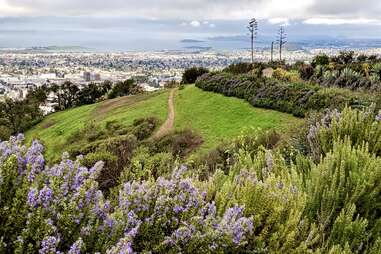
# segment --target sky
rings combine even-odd
[[[290,42],[321,40],[327,41],[360,39],[372,40],[381,39],[381,0],[213,0],[51,0],[0,0],[0,47],[24,47],[53,45],[64,46],[80,46],[101,49],[132,50],[157,49],[174,49],[189,46],[179,41],[186,39],[198,40],[203,42],[192,42],[190,46],[196,45],[219,47],[245,47],[247,32],[246,25],[248,20],[253,17],[259,19],[259,31],[258,40],[264,44],[275,39],[279,25],[285,25]]]

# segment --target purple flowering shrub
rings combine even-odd
[[[306,238],[308,228],[302,227],[303,211],[305,206],[306,196],[302,188],[302,184],[295,168],[289,168],[286,164],[284,159],[277,153],[262,149],[253,159],[247,151],[241,151],[237,156],[236,160],[237,162],[229,173],[229,175],[225,175],[222,171],[217,171],[213,177],[209,180],[212,191],[215,195],[215,201],[219,211],[222,211],[233,204],[237,204],[245,207],[244,216],[252,216],[256,234],[250,243],[252,249],[259,251],[264,251],[263,246],[267,246],[267,251],[285,251],[299,248],[304,249],[300,246],[300,239]]]
[[[157,252],[172,251],[172,252],[204,250],[210,252],[228,250],[235,251],[244,250],[253,231],[253,222],[251,217],[245,217],[243,208],[235,205],[228,208],[221,215],[217,214],[215,203],[206,201],[206,193],[201,187],[197,187],[191,178],[185,178],[183,174],[184,166],[174,171],[172,176],[167,179],[161,177],[156,180],[137,182],[127,182],[120,185],[115,193],[106,198],[100,190],[96,180],[102,169],[101,161],[91,168],[81,166],[81,156],[74,162],[64,155],[60,164],[47,168],[42,153],[44,147],[35,140],[28,150],[23,144],[22,135],[0,144],[1,154],[0,174],[2,227],[1,232],[1,243],[4,250],[21,253],[83,253],[88,252],[129,253],[153,250]],[[15,228],[9,222],[18,222]]]
[[[374,114],[375,110],[373,106],[361,111],[356,109],[346,108],[341,112],[336,111],[338,110],[333,110],[324,115],[322,119],[314,125],[310,127],[309,132],[307,137],[309,148],[315,161],[319,161],[321,156],[326,154],[333,149],[333,141],[342,140],[347,136],[348,136],[353,146],[361,146],[365,143],[367,143],[370,152],[378,156],[381,156],[381,123],[378,119],[379,115]]]

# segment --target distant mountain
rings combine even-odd
[[[208,40],[213,41],[240,41],[245,42],[250,40],[248,36],[242,35],[235,35],[231,36],[223,36],[209,37]]]
[[[92,51],[92,49],[84,47],[78,46],[32,46],[34,47],[16,48],[0,48],[1,53],[2,52],[14,52],[21,53],[36,52],[40,53],[61,52],[88,52]]]
[[[213,47],[205,46],[189,46],[187,47],[183,47],[186,49],[193,50],[208,51],[212,49],[213,49]]]
[[[184,39],[179,42],[184,43],[202,43],[206,41],[191,39]]]

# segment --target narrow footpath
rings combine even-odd
[[[171,90],[170,93],[168,100],[168,115],[166,120],[156,133],[155,135],[154,133],[154,138],[160,138],[166,135],[173,129],[175,117],[174,104],[174,97],[176,90],[176,88],[175,88]]]

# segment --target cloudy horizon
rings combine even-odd
[[[0,0],[0,47],[17,47],[59,45],[69,45],[111,48],[120,49],[147,49],[179,47],[179,42],[184,39],[203,40],[212,38],[245,36],[247,32],[245,27],[248,19],[252,17],[258,18],[260,23],[259,39],[267,42],[275,37],[277,28],[281,25],[287,26],[290,41],[298,41],[320,39],[334,40],[341,39],[378,39],[381,31],[381,19],[378,14],[381,13],[381,2],[377,0],[352,1],[344,0],[329,1],[305,0],[284,1],[280,0],[237,0],[233,1],[223,0],[219,1],[199,0],[190,1],[184,0],[158,0],[154,1],[108,0],[107,4],[102,0]]]

